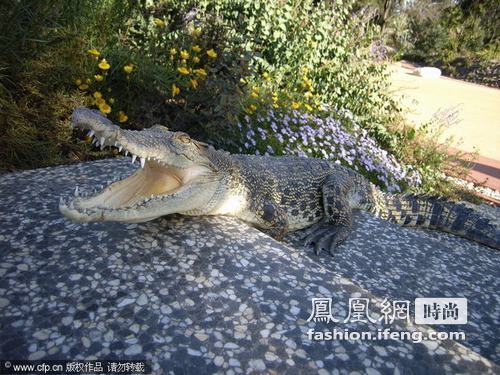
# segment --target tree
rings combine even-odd
[[[500,20],[500,5],[497,0],[459,0],[458,3],[461,9],[464,18],[472,20],[477,20],[484,32],[483,45],[493,44],[498,44],[499,40]]]
[[[384,30],[389,20],[400,12],[402,6],[405,4],[405,0],[357,0],[354,6],[354,10],[358,10],[364,7],[368,7],[374,10],[375,12],[374,22],[381,27],[382,31]]]

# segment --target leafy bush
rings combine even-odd
[[[441,68],[444,74],[449,76],[495,87],[500,87],[498,64],[500,56],[500,37],[498,33],[498,20],[500,9],[495,2],[489,1],[473,2],[465,1],[436,3],[428,1],[416,2],[407,10],[406,15],[409,21],[409,30],[410,38],[399,54],[408,59]]]
[[[350,14],[350,2],[316,2],[309,0],[290,1],[284,5],[279,1],[248,1],[243,0],[235,2],[217,1],[213,7],[223,18],[235,35],[234,41],[241,41],[247,50],[255,52],[250,64],[260,73],[267,73],[272,79],[272,91],[290,94],[298,104],[306,100],[303,95],[310,93],[315,94],[315,104],[324,103],[336,108],[348,109],[358,120],[362,126],[373,129],[379,141],[387,142],[387,138],[375,132],[379,128],[392,121],[398,109],[397,103],[388,95],[388,86],[387,73],[384,65],[373,61],[370,55],[372,36],[360,23],[360,19]],[[304,68],[308,74],[305,78]]]
[[[111,153],[92,149],[88,143],[74,140],[67,125],[72,108],[81,105],[94,106],[124,127],[139,129],[160,123],[234,152],[287,153],[330,158],[354,167],[377,183],[391,189],[417,188],[421,174],[425,186],[435,186],[434,174],[447,162],[435,145],[425,146],[416,130],[404,125],[398,105],[389,94],[385,63],[373,59],[374,28],[363,26],[363,16],[350,14],[351,1],[321,2],[306,0],[281,1],[171,0],[158,3],[117,0],[102,2],[90,0],[78,2],[20,0],[3,6],[8,19],[2,40],[10,46],[9,53],[0,57],[0,66],[6,66],[5,76],[0,78],[2,114],[0,118],[0,145],[1,167],[32,167],[100,157]],[[409,165],[418,165],[418,171],[412,171]]]
[[[31,168],[53,165],[72,160],[81,160],[98,155],[82,144],[73,142],[68,124],[72,109],[87,102],[81,93],[73,89],[72,84],[73,77],[82,76],[87,69],[80,56],[88,40],[96,39],[105,40],[116,33],[117,20],[127,9],[126,2],[117,0],[112,2],[88,1],[69,2],[57,0],[38,1],[34,0],[18,0],[0,3],[0,43],[2,51],[0,57],[0,169]]]
[[[409,20],[410,40],[405,52],[410,55],[426,62],[440,62],[449,63],[458,57],[465,56],[483,57],[489,59],[498,57],[500,38],[498,34],[498,23],[499,9],[495,1],[474,2],[466,1],[436,3],[428,0],[413,3],[405,12]]]
[[[322,103],[338,108],[348,109],[375,137],[387,147],[392,147],[394,141],[384,127],[394,119],[399,108],[388,92],[387,72],[384,65],[371,59],[371,33],[361,23],[361,18],[350,16],[350,2],[316,2],[311,0],[277,1],[224,0],[212,1],[199,0],[187,2],[171,1],[141,6],[127,22],[128,28],[119,39],[131,50],[149,57],[157,64],[169,66],[168,50],[182,46],[188,48],[197,42],[203,50],[212,49],[222,52],[220,56],[227,56],[226,61],[220,61],[215,70],[219,73],[230,71],[224,78],[229,89],[220,90],[224,102],[233,102],[240,94],[240,77],[248,83],[246,94],[252,96],[253,89],[263,84],[281,98],[289,95],[288,104],[316,107]],[[220,124],[225,119],[234,117],[238,114],[231,110],[230,115],[216,114]],[[192,31],[201,27],[203,34],[197,41],[192,40]],[[214,123],[206,118],[198,124]],[[218,108],[217,103],[208,103],[213,108]],[[303,74],[304,68],[308,72],[306,81]],[[198,116],[189,116],[192,123]],[[254,73],[249,75],[246,64]],[[258,106],[257,102],[249,106]]]
[[[15,68],[21,70],[13,75],[11,71],[4,69],[5,75],[0,76],[0,169],[7,168],[14,166],[21,168],[33,168],[57,164],[66,159],[78,159],[77,154],[81,154],[81,147],[71,140],[71,132],[67,125],[72,109],[85,103],[84,98],[69,88],[57,84],[61,77],[70,76],[74,70],[69,62],[71,58],[66,50],[58,50],[46,54],[42,54],[37,58],[23,60],[22,67]],[[61,65],[61,61],[67,62]]]

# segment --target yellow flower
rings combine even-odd
[[[153,21],[156,26],[160,28],[166,27],[165,26],[165,22],[162,20],[158,18],[154,18]]]
[[[110,87],[106,90],[109,92],[113,91],[112,90],[112,88]]]
[[[195,28],[191,31],[191,35],[195,37],[199,37],[200,36],[202,31],[201,27],[197,27],[199,28]]]
[[[173,56],[177,54],[177,50],[175,48],[171,48],[170,51],[169,50],[171,56]]]
[[[100,52],[95,48],[91,48],[93,49],[89,49],[87,52],[91,55],[96,56],[94,57],[98,57],[100,56]]]
[[[276,103],[274,103],[273,106],[275,108],[279,108],[279,105]]]
[[[278,97],[277,96],[273,96],[272,98],[273,102],[277,103],[276,102],[278,101]]]
[[[247,84],[246,80],[244,78],[240,78],[240,83],[243,84]]]
[[[102,94],[98,91],[97,91],[93,93],[93,97],[96,99],[102,98]]]
[[[100,104],[99,103],[99,107],[100,111],[106,114],[109,114],[111,111],[111,107],[107,104],[105,102]]]
[[[182,50],[180,53],[180,57],[183,59],[185,59],[185,60],[189,58],[189,54],[186,50]]]
[[[88,78],[85,80],[87,84],[90,84],[91,83],[91,79],[89,78]]]
[[[211,49],[207,51],[207,55],[211,58],[215,58],[217,57],[217,53],[212,49]]]
[[[253,111],[255,111],[257,108],[258,107],[253,104],[251,104],[249,108]]]
[[[103,98],[96,98],[95,101],[96,105],[99,106],[107,103],[106,102]]]
[[[202,50],[198,45],[194,45],[193,47],[192,45],[192,50],[197,53],[201,51]]]
[[[208,75],[207,74],[205,70],[206,69],[200,68],[193,71],[199,76],[199,77],[204,78]]]
[[[190,83],[193,89],[197,89],[198,85],[198,81],[195,79],[190,79]]]
[[[199,63],[200,61],[199,57],[196,56],[195,55],[192,59],[194,63]]]
[[[76,85],[79,86],[83,83],[82,82],[80,79],[76,79],[75,82]]]
[[[292,102],[292,106],[295,110],[296,109],[300,108],[301,104],[300,102]]]
[[[100,63],[98,65],[99,68],[103,70],[107,70],[111,67],[110,66],[106,59],[102,59]]]
[[[122,111],[120,111],[118,112],[118,116],[117,118],[120,123],[123,123],[127,121],[128,120],[128,116]]]
[[[180,88],[175,85],[175,82],[171,87],[172,97],[174,97],[180,93]]]
[[[312,92],[309,91],[305,93],[304,96],[308,99],[312,98],[313,96]]]
[[[115,100],[114,98],[109,98],[109,100],[108,100],[110,104],[114,104]]]
[[[252,115],[253,113],[253,111],[249,108],[245,108],[244,111],[249,114]]]
[[[258,96],[259,96],[257,92],[253,91],[251,93],[252,98],[258,98]]]
[[[103,81],[104,77],[105,76],[101,75],[97,74],[98,75],[94,75],[95,80],[99,82],[102,81]]]
[[[305,105],[304,103],[305,108],[309,111],[312,111],[313,109],[314,108],[310,105],[306,103]]]
[[[134,65],[131,63],[128,64],[123,67],[123,71],[124,70],[126,74],[130,74],[133,70],[134,69]]]
[[[187,75],[189,74],[189,70],[185,67],[178,67],[177,70],[180,74]]]
[[[312,86],[312,79],[311,81],[308,77],[304,76],[303,79],[304,83],[303,84],[304,87],[309,89],[310,90]]]
[[[90,87],[86,84],[82,84],[78,86],[80,90],[84,91],[88,89]]]

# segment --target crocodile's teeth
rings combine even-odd
[[[132,155],[132,165],[134,163],[137,157],[137,155]]]
[[[140,158],[141,168],[144,168],[146,159],[142,157]]]
[[[123,147],[122,147],[120,144],[119,149],[118,151],[121,152]]]
[[[128,156],[128,152],[129,151],[125,150],[124,155],[127,156]]]
[[[100,140],[101,145],[104,145],[105,141],[105,137],[101,137]]]
[[[92,137],[95,133],[94,130],[89,130],[88,134],[87,135],[88,137]]]
[[[79,196],[79,188],[77,185],[74,192],[74,196],[77,197]]]

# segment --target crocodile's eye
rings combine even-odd
[[[191,142],[191,139],[188,134],[181,132],[177,132],[175,136],[175,138],[181,142],[186,144]]]

